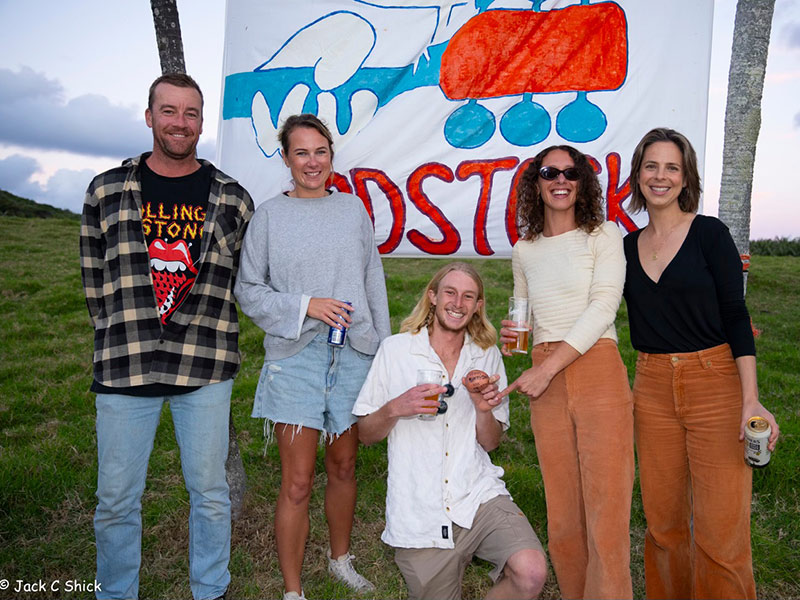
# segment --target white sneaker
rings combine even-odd
[[[283,596],[283,600],[306,600],[305,597],[302,592],[299,595],[296,591],[292,591],[290,592],[285,592]]]
[[[327,551],[328,563],[328,570],[335,578],[346,585],[353,590],[358,592],[375,590],[375,586],[356,571],[352,564],[352,560],[356,557],[348,553],[335,560],[331,558],[330,550]]]

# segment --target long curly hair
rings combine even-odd
[[[575,168],[579,170],[580,178],[577,183],[577,198],[575,206],[575,217],[577,226],[590,234],[605,221],[602,204],[602,190],[596,174],[587,156],[573,147],[566,145],[555,145],[547,148],[538,153],[523,174],[517,187],[517,218],[522,234],[522,239],[533,240],[543,231],[545,215],[544,205],[539,188],[539,171],[546,156],[552,151],[559,150],[569,153]]]
[[[463,272],[475,281],[478,287],[478,300],[483,300],[481,305],[467,325],[467,331],[475,343],[484,350],[495,344],[497,339],[497,333],[495,328],[489,320],[486,311],[486,300],[484,286],[480,275],[472,265],[462,262],[452,262],[444,266],[437,271],[429,282],[411,314],[402,321],[400,327],[400,332],[410,332],[416,335],[424,326],[430,328],[434,320],[435,306],[431,303],[428,292],[437,293],[441,282],[446,275],[454,270]]]

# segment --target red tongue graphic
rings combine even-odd
[[[186,241],[180,240],[169,244],[157,238],[150,244],[149,251],[151,262],[151,272],[158,306],[162,322],[166,323],[168,318],[184,298],[193,284],[197,271],[193,264]]]

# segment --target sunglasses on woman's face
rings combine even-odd
[[[580,178],[580,173],[578,169],[574,167],[570,167],[562,170],[555,167],[547,166],[539,169],[539,175],[542,179],[550,181],[557,179],[560,174],[563,174],[566,179],[570,181],[578,181]]]

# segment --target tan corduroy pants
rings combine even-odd
[[[545,393],[531,403],[531,419],[546,495],[548,526],[548,549],[562,595],[564,599],[603,598],[623,599],[632,597],[629,525],[634,468],[632,400],[626,370],[613,340],[601,339],[588,351],[556,376]],[[555,346],[551,343],[543,343],[533,349],[533,365],[540,365]]]
[[[738,372],[728,344],[697,352],[672,354],[639,354],[634,385],[635,427],[643,502],[647,525],[645,544],[645,569],[647,597],[651,599],[716,598],[755,598],[750,541],[750,511],[752,472],[743,459],[743,443],[738,440],[741,415],[742,396]]]

